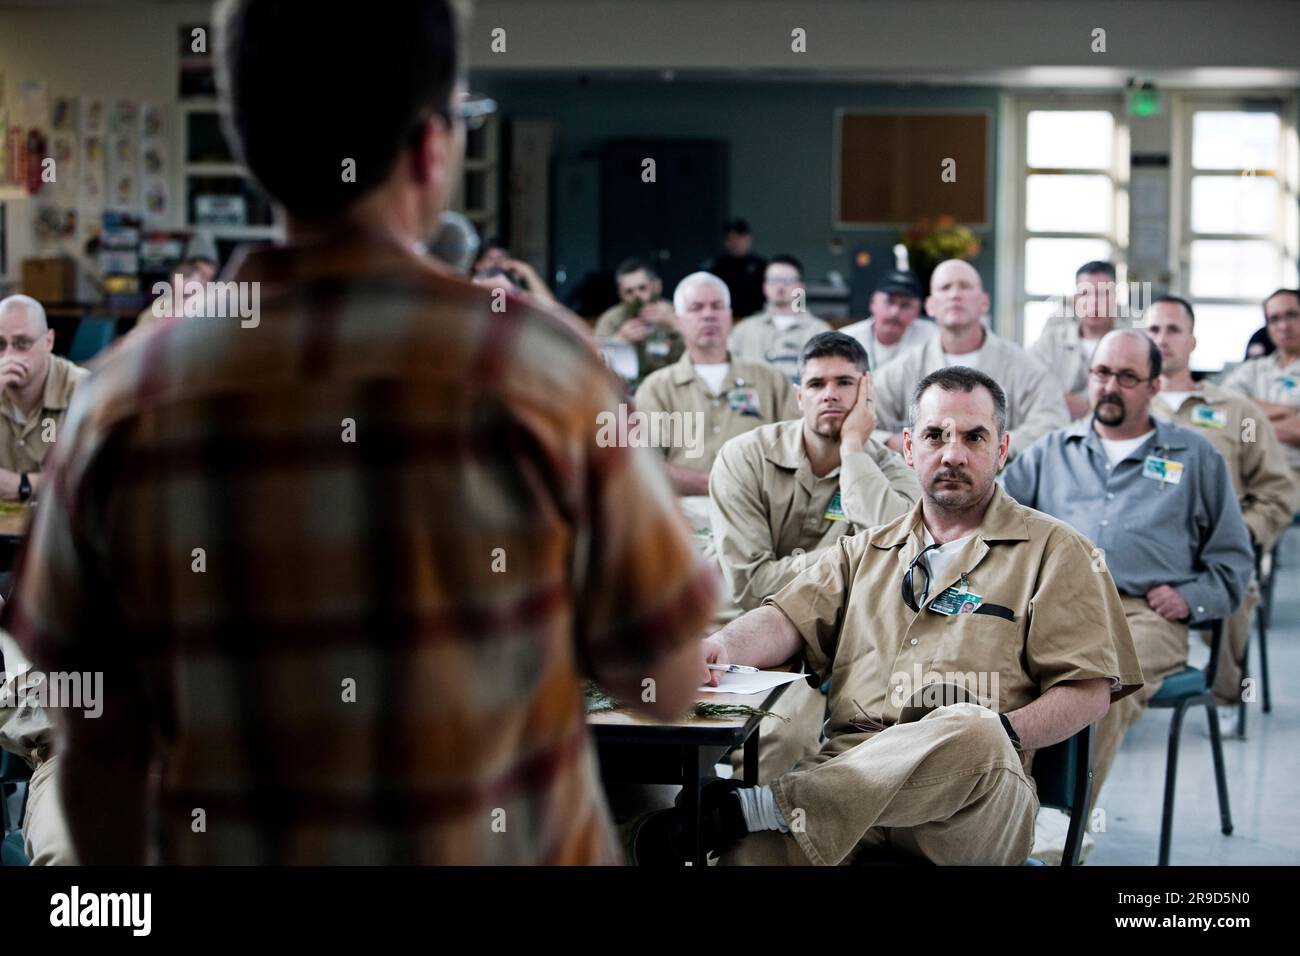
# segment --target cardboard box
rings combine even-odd
[[[45,304],[52,303],[66,303],[75,301],[76,289],[76,264],[72,258],[27,258],[22,261],[22,292]]]

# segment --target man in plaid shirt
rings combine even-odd
[[[471,105],[457,85],[456,20],[445,2],[396,0],[368,18],[301,17],[287,1],[245,0],[219,13],[222,94],[245,162],[287,216],[288,244],[239,256],[224,275],[257,313],[168,319],[108,356],[72,407],[3,622],[39,668],[104,674],[102,717],[57,709],[59,778],[76,854],[81,862],[256,863],[601,863],[619,860],[585,722],[580,685],[587,675],[624,700],[669,717],[684,711],[704,672],[699,638],[716,604],[713,574],[697,562],[661,466],[649,449],[599,446],[598,422],[619,403],[618,386],[576,324],[455,278],[412,248],[431,233],[457,179]]]

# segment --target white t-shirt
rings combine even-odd
[[[799,324],[801,320],[800,316],[794,315],[772,314],[773,321],[779,331],[785,332]]]
[[[961,354],[944,353],[945,362],[950,366],[963,366],[978,369],[981,350],[977,350],[973,352]]]
[[[1095,339],[1079,338],[1080,347],[1086,360],[1090,364],[1093,355],[1100,340]]]
[[[729,368],[729,363],[720,363],[716,364],[695,364],[694,368],[703,380],[711,393],[715,395],[720,393],[723,381]]]
[[[1150,438],[1154,433],[1154,429],[1133,439],[1121,440],[1100,439],[1111,465],[1116,465]]]
[[[1195,391],[1182,391],[1178,392],[1166,391],[1162,391],[1157,395],[1172,411],[1177,412],[1185,400],[1196,393]]]
[[[933,587],[945,574],[957,554],[974,535],[973,533],[947,543],[926,553],[923,559],[931,571],[931,584],[932,588],[929,596],[934,597]],[[924,545],[934,544],[935,540],[927,528],[924,532]]]

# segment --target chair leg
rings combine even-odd
[[[1269,677],[1267,646],[1267,615],[1262,613],[1262,609],[1258,616],[1258,639],[1260,670],[1260,681],[1262,688],[1263,712],[1271,713],[1271,699]]]
[[[1206,708],[1209,721],[1209,727],[1221,818],[1221,832],[1225,835],[1231,835],[1233,828],[1230,811],[1229,800],[1217,709],[1211,697],[1207,697]]]
[[[1169,865],[1169,860],[1178,754],[1182,723],[1188,701],[1180,701],[1173,709],[1170,727],[1167,760],[1158,865],[1165,866]]]

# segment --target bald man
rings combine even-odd
[[[1091,415],[1042,438],[1005,469],[1002,476],[1005,490],[1022,504],[1058,518],[1082,533],[1095,545],[1092,567],[1081,565],[1079,575],[1106,568],[1118,588],[1145,682],[1143,688],[1113,705],[1098,725],[1093,762],[1095,804],[1126,730],[1138,720],[1166,677],[1183,669],[1188,659],[1188,623],[1228,618],[1240,604],[1253,574],[1254,556],[1234,485],[1223,457],[1201,431],[1153,416],[1151,406],[1161,390],[1162,353],[1142,330],[1114,330],[1102,338],[1091,358],[1088,384]],[[1217,711],[1211,711],[1213,733],[1218,733]]]
[[[982,320],[990,305],[977,270],[962,260],[946,260],[933,271],[926,310],[935,320],[940,334],[903,353],[879,370],[875,377],[875,394],[878,425],[873,437],[894,450],[900,450],[911,390],[921,378],[941,368],[958,365],[976,368],[995,380],[1007,394],[1007,426],[1012,435],[1009,455],[1013,457],[1043,435],[1068,423],[1068,415],[1060,386],[1044,366],[1017,345],[994,334]]]
[[[51,355],[55,333],[49,328],[44,309],[38,301],[26,295],[13,295],[0,301],[0,499],[28,501],[39,487],[42,467],[56,439],[76,388],[90,373],[61,357]]]

